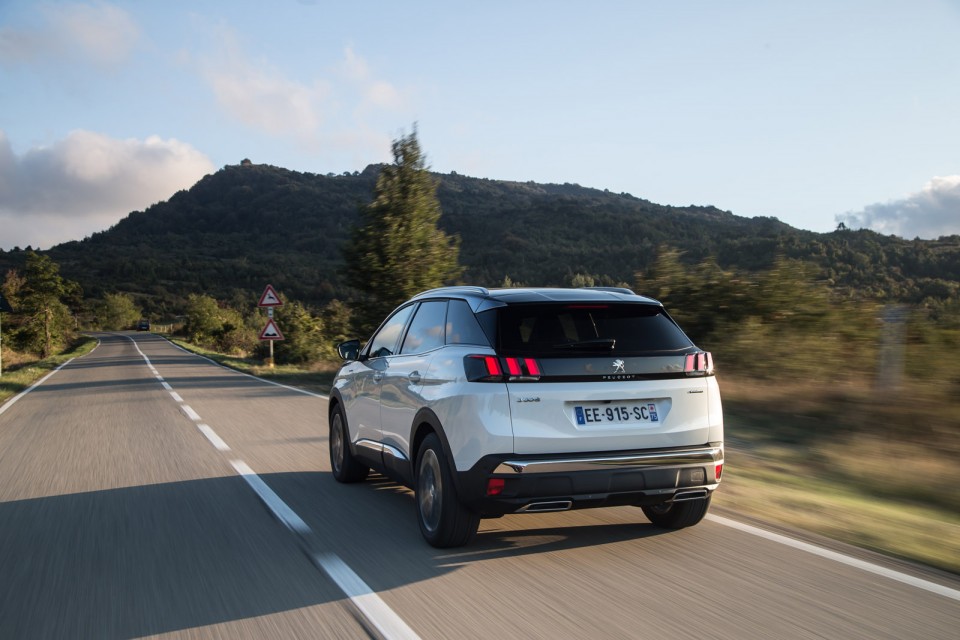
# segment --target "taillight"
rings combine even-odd
[[[542,374],[539,363],[534,358],[514,357],[507,357],[499,358],[495,356],[472,354],[464,358],[465,373],[468,380],[475,382],[516,382],[537,381]]]
[[[685,360],[684,372],[688,376],[707,376],[714,375],[714,364],[711,352],[700,352],[686,355]]]
[[[723,468],[723,464],[721,463],[722,464],[717,464],[715,467],[715,477],[717,481],[720,481],[721,479]]]

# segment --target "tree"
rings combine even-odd
[[[365,336],[396,306],[416,293],[454,281],[463,272],[458,262],[460,238],[449,236],[437,227],[442,212],[436,195],[437,184],[430,175],[414,129],[413,133],[395,140],[392,145],[394,163],[383,168],[377,180],[373,202],[362,210],[360,223],[354,228],[351,240],[344,250],[347,282],[362,294],[357,302],[356,327]]]
[[[56,348],[62,345],[71,334],[71,313],[62,300],[68,297],[74,297],[79,287],[74,283],[63,279],[59,274],[59,265],[45,255],[39,255],[32,251],[27,254],[23,280],[16,295],[19,305],[18,311],[24,315],[18,331],[18,339],[23,346],[45,358],[53,354]]]
[[[128,294],[115,294],[107,293],[97,310],[97,320],[102,328],[110,330],[118,330],[131,328],[141,316],[141,310],[136,306],[132,297]]]
[[[351,338],[352,315],[350,307],[339,300],[334,299],[321,310],[320,317],[322,321],[323,341],[319,351],[321,358],[332,361],[338,361],[336,345]]]
[[[277,344],[276,356],[278,361],[285,363],[301,364],[317,360],[324,343],[322,332],[322,320],[314,315],[301,303],[288,301],[276,311],[277,324],[283,328],[284,340]]]
[[[19,305],[19,293],[25,282],[25,278],[19,275],[17,269],[12,269],[7,271],[3,284],[0,286],[0,290],[14,309]]]
[[[189,294],[186,308],[186,323],[184,330],[189,341],[202,346],[211,346],[217,333],[223,329],[223,322],[219,305],[215,299],[206,295]]]

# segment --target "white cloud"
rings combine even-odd
[[[339,73],[347,82],[345,89],[355,92],[354,103],[355,112],[361,114],[374,109],[393,110],[400,110],[404,108],[405,102],[402,92],[391,83],[376,77],[372,71],[367,61],[356,53],[349,45],[344,51],[344,56],[338,67]]]
[[[22,28],[6,27],[0,28],[0,63],[9,65],[43,61],[53,61],[59,63],[82,60],[104,67],[114,67],[125,61],[141,38],[141,29],[129,13],[118,7],[101,2],[93,4],[67,4],[45,5],[42,10],[43,24],[37,28]]]
[[[960,175],[933,177],[919,192],[911,194],[904,199],[870,205],[860,212],[851,212],[836,216],[837,222],[841,222],[850,228],[868,228],[886,235],[894,235],[909,239],[916,237],[932,239],[947,235],[960,234]]]
[[[310,78],[305,81],[291,78],[266,60],[255,58],[243,47],[232,29],[222,26],[216,29],[212,38],[215,49],[212,53],[198,57],[198,66],[221,107],[230,117],[257,131],[293,139],[301,146],[314,150],[330,147],[340,148],[345,140],[373,141],[370,130],[379,128],[380,123],[373,121],[385,115],[393,116],[404,111],[406,105],[402,93],[392,84],[376,76],[369,64],[349,47],[344,50],[342,59],[333,65],[329,73]],[[389,138],[376,136],[377,152],[389,149]]]
[[[188,188],[214,168],[209,159],[190,145],[173,139],[165,140],[155,136],[142,140],[131,139],[119,140],[97,133],[82,130],[72,132],[64,139],[51,146],[31,149],[19,157],[15,155],[5,134],[0,132],[0,248],[9,249],[14,246],[47,248],[56,243],[81,239],[94,232],[108,228],[131,212],[168,198],[181,189]]]
[[[248,59],[233,31],[222,27],[216,34],[218,52],[201,60],[202,74],[210,86],[222,108],[233,118],[250,127],[270,134],[298,137],[315,135],[322,121],[323,107],[329,90],[323,81],[306,84],[287,79],[281,71],[264,62],[256,63]]]

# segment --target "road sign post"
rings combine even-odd
[[[269,347],[269,355],[265,364],[270,368],[274,368],[274,341],[284,339],[283,335],[274,320],[274,308],[284,305],[275,289],[269,283],[260,298],[258,303],[258,307],[267,309],[268,320],[267,324],[261,332],[258,338],[262,341],[268,341]]]

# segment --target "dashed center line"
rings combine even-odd
[[[181,409],[187,416],[189,418],[196,423],[200,423],[203,419],[188,405],[183,403],[182,399],[178,400],[181,404]]]
[[[236,459],[229,462],[240,476],[257,495],[268,510],[277,520],[298,537],[298,543],[314,565],[325,573],[345,594],[362,617],[386,640],[419,640],[419,636],[336,554],[318,552],[312,548],[313,531],[299,515],[292,509],[242,460]],[[179,405],[181,410],[194,422],[200,432],[220,451],[231,451],[230,447],[183,399],[161,376],[133,338],[128,337],[163,387]],[[323,397],[317,394],[307,393],[314,396]]]
[[[202,432],[213,445],[216,448],[221,451],[229,451],[230,447],[219,437],[209,425],[201,423],[197,425],[198,429]]]

